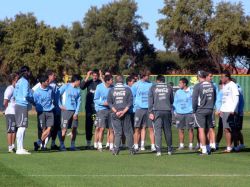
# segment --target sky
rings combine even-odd
[[[17,14],[21,12],[24,13],[33,12],[36,17],[39,21],[44,21],[46,24],[57,27],[64,25],[70,27],[73,21],[82,21],[85,14],[91,6],[101,7],[102,5],[113,1],[111,0],[2,0],[0,8],[0,20],[7,18],[5,17],[12,18]],[[141,21],[149,23],[149,29],[145,31],[146,36],[148,37],[150,42],[159,50],[164,50],[163,42],[157,38],[156,34],[157,30],[157,20],[163,18],[163,15],[159,14],[159,10],[164,6],[164,0],[135,0],[138,4],[138,10],[137,14],[143,17]],[[240,0],[243,4],[246,14],[250,16],[250,0]],[[223,0],[214,0],[215,5]],[[232,2],[241,2],[238,0],[226,0]]]

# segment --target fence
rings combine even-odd
[[[233,75],[232,77],[236,79],[237,83],[241,86],[243,91],[245,103],[245,106],[244,111],[249,113],[250,111],[250,75]],[[165,78],[166,82],[173,82],[174,86],[178,86],[179,82],[179,79],[184,77],[190,80],[192,76],[193,77],[196,75],[165,75]],[[86,92],[84,91],[82,91],[82,102],[81,111],[84,112],[85,110],[85,104]],[[220,80],[220,76],[218,75],[214,75],[213,79],[213,83],[214,81],[218,86],[218,84]],[[156,79],[156,75],[152,75],[151,77],[150,75],[150,81],[154,82]]]

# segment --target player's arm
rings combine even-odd
[[[192,104],[193,112],[195,113],[197,109],[198,105],[199,90],[199,86],[198,88],[199,84],[198,84],[194,86],[192,97]]]

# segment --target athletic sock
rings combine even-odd
[[[216,149],[216,144],[214,143],[210,143],[210,147],[213,149]]]
[[[98,143],[96,142],[94,142],[94,148],[97,148],[98,147]]]
[[[189,143],[189,148],[193,147],[193,143]]]
[[[44,142],[44,145],[42,146],[46,147],[48,142],[49,142],[50,138],[51,137],[47,137]]]
[[[228,148],[227,146],[227,151],[231,151],[232,149],[233,148],[229,146]]]
[[[141,147],[144,147],[145,143],[144,141],[141,141]]]
[[[113,143],[110,143],[109,149],[112,150],[114,147]]]
[[[12,144],[12,149],[15,149],[15,144]]]
[[[206,144],[205,146],[201,146],[202,152],[204,154],[208,153],[207,152],[207,149]]]
[[[98,142],[98,149],[102,149],[102,142]]]
[[[110,145],[111,144],[107,142],[106,145],[106,147],[109,147]]]
[[[155,144],[151,144],[151,149],[155,149]]]
[[[134,144],[134,149],[138,149],[139,148],[138,144]]]
[[[26,128],[24,127],[19,127],[17,131],[17,137],[16,135],[17,145],[17,149],[19,150],[23,150],[23,142],[25,134],[25,132]]]
[[[180,147],[184,147],[184,143],[180,143]]]
[[[13,149],[11,144],[10,146],[9,144],[8,149],[10,151]]]

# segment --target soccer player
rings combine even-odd
[[[222,117],[223,127],[225,134],[226,141],[227,147],[225,151],[223,152],[228,153],[232,151],[232,146],[231,148],[232,141],[233,139],[234,145],[236,148],[237,146],[237,119],[238,111],[239,95],[239,91],[237,86],[231,79],[231,74],[227,71],[226,70],[222,72],[221,79],[222,83],[224,84],[222,92],[222,104],[220,110],[220,116]]]
[[[175,115],[177,128],[179,133],[179,148],[177,149],[181,150],[184,149],[184,129],[187,129],[189,133],[189,149],[192,150],[193,148],[193,141],[194,137],[193,128],[194,122],[192,104],[192,96],[193,90],[189,87],[188,86],[188,80],[185,78],[181,78],[179,81],[179,87],[180,89],[175,93],[173,106]]]
[[[192,104],[194,115],[195,124],[198,128],[200,144],[201,144],[202,155],[210,154],[210,151],[209,142],[207,138],[207,133],[212,123],[212,118],[216,97],[216,92],[214,87],[211,83],[206,81],[206,79],[207,73],[203,71],[198,71],[198,75],[199,83],[194,86],[193,91],[192,100]]]
[[[115,139],[114,146],[113,155],[117,155],[119,154],[122,135],[124,131],[124,133],[126,137],[128,147],[130,151],[130,154],[135,154],[135,152],[133,148],[133,131],[131,123],[131,118],[129,112],[128,112],[130,108],[133,103],[133,98],[131,90],[126,86],[123,83],[124,79],[121,75],[117,75],[119,76],[116,76],[116,85],[112,88],[109,90],[107,101],[110,108],[112,112],[111,115],[111,123],[113,127]]]
[[[71,79],[71,83],[68,83],[59,88],[59,106],[61,109],[61,122],[62,140],[60,143],[60,150],[62,151],[66,151],[66,149],[64,143],[65,138],[66,134],[68,128],[72,128],[71,137],[71,145],[70,149],[71,151],[75,151],[76,150],[75,145],[76,133],[78,125],[78,114],[80,109],[81,99],[81,95],[79,86],[80,86],[81,79],[82,79],[80,75],[77,74],[73,75]],[[62,99],[62,95],[65,93],[64,97]]]
[[[17,149],[16,154],[25,155],[31,154],[26,150],[25,150],[23,145],[25,134],[26,129],[28,126],[28,106],[29,102],[32,102],[32,93],[30,89],[29,79],[31,72],[30,73],[30,68],[28,66],[24,66],[20,68],[19,75],[20,79],[17,82],[14,90],[15,108],[15,118],[17,129],[16,137],[17,145]]]
[[[15,152],[15,143],[16,131],[15,112],[15,103],[13,95],[15,85],[18,79],[18,74],[14,73],[11,73],[9,77],[9,82],[10,84],[6,89],[4,93],[4,100],[3,105],[5,109],[4,114],[5,114],[7,130],[7,136],[8,148],[8,152],[11,153]]]
[[[208,138],[210,143],[211,151],[215,151],[216,150],[215,137],[215,112],[213,113],[213,117],[212,124],[211,124],[209,129]],[[211,82],[213,85],[215,89],[217,95],[218,88],[216,84],[216,83],[213,82],[213,75],[210,71],[209,73],[208,71],[206,79],[207,82]]]
[[[107,127],[108,128],[110,133],[110,140],[109,149],[112,150],[113,150],[113,131],[112,126],[110,122],[110,108],[109,108],[107,100],[108,94],[109,91],[112,86],[113,82],[113,77],[110,75],[106,75],[104,78],[105,83],[102,83],[97,86],[94,96],[95,109],[97,113],[96,116],[95,127],[96,125],[97,141],[97,149],[100,151],[102,151],[102,147],[103,137],[105,127]]]
[[[153,83],[149,82],[150,71],[146,71],[142,73],[142,76],[141,80],[136,83],[132,86],[133,93],[135,98],[134,105],[135,113],[134,126],[135,130],[134,135],[134,149],[137,151],[139,148],[139,139],[141,134],[141,146],[140,148],[142,151],[145,150],[145,143],[146,129],[148,126],[150,136],[151,146],[151,152],[156,151],[155,144],[154,130],[153,129],[152,121],[149,120],[148,105],[148,97],[149,91]]]
[[[94,94],[96,90],[97,85],[101,83],[101,81],[99,78],[99,74],[98,70],[93,70],[95,71],[89,71],[84,81],[81,82],[80,88],[84,90],[85,89],[87,89],[86,100],[85,110],[86,112],[85,131],[86,135],[87,148],[90,148],[91,144],[92,135],[94,121],[96,116],[96,113],[94,103]],[[89,77],[92,76],[92,79],[89,80]],[[95,134],[96,136],[96,133]]]
[[[54,106],[55,106],[53,110],[54,118],[54,124],[51,130],[51,150],[58,150],[59,148],[56,144],[55,142],[56,140],[57,135],[60,143],[62,141],[61,124],[61,110],[59,106],[58,99],[60,94],[59,90],[59,86],[57,85],[56,78],[56,74],[53,70],[49,70],[48,69],[47,74],[49,81],[49,86],[52,88],[55,95],[54,102]]]
[[[240,150],[245,148],[243,135],[241,131],[243,126],[244,107],[244,100],[243,91],[241,87],[237,82],[236,79],[232,78],[232,81],[237,85],[239,93],[239,97],[238,110],[237,121],[238,125],[237,126],[236,131],[238,142],[238,143],[237,147],[234,147],[234,151],[239,152],[237,151],[241,151]]]
[[[171,112],[174,99],[173,92],[172,88],[168,86],[165,82],[165,77],[161,75],[158,75],[156,79],[157,83],[152,86],[149,91],[148,105],[149,119],[153,121],[154,133],[155,131],[156,146],[157,156],[161,156],[162,148],[162,129],[163,129],[166,142],[167,142],[168,150],[168,155],[171,155],[173,150],[172,145],[172,132],[171,128],[172,116]]]
[[[52,87],[49,86],[49,79],[47,75],[43,75],[39,77],[40,84],[41,84],[39,88],[37,88],[35,92],[33,94],[34,103],[36,108],[37,114],[37,118],[39,125],[42,130],[41,140],[40,138],[38,141],[34,142],[34,150],[37,151],[42,144],[42,150],[44,150],[44,146],[45,140],[50,134],[51,128],[53,127],[54,123],[54,115],[53,111],[54,107],[55,94]]]

